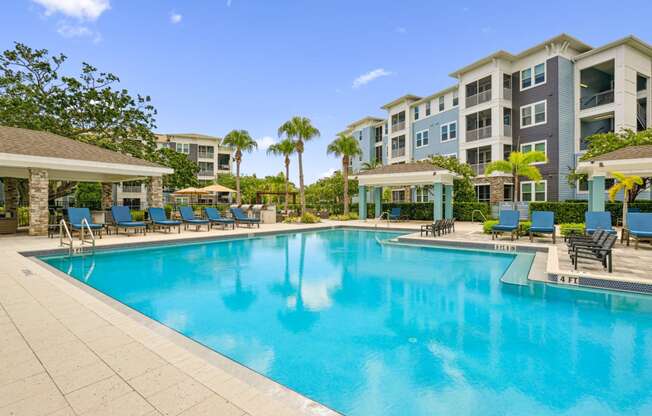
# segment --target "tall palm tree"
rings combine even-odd
[[[528,178],[533,181],[540,181],[542,178],[541,174],[537,167],[532,165],[534,163],[547,161],[545,153],[538,151],[531,151],[526,153],[518,152],[511,152],[509,156],[508,160],[499,160],[489,163],[485,169],[485,174],[489,175],[493,172],[500,172],[512,175],[514,187],[514,192],[513,205],[515,210],[517,202],[520,198],[519,177],[523,176]]]
[[[242,202],[240,186],[240,166],[242,159],[243,152],[251,152],[257,148],[257,142],[253,139],[252,139],[247,130],[233,130],[224,137],[223,142],[224,145],[232,147],[236,149],[235,155],[236,167],[236,191],[237,193],[236,202],[239,206]]]
[[[296,146],[296,152],[298,156],[299,179],[301,215],[304,216],[306,209],[304,181],[302,155],[304,151],[304,146],[305,142],[320,136],[320,133],[318,129],[312,125],[311,120],[305,117],[295,116],[280,126],[278,130],[279,137],[285,134],[287,138],[295,140]]]
[[[344,185],[344,215],[349,215],[349,199],[348,190],[349,162],[351,158],[362,154],[362,150],[361,150],[357,140],[352,136],[344,133],[339,133],[336,139],[329,144],[327,148],[327,154],[333,154],[342,158],[342,169]]]
[[[617,181],[609,190],[609,198],[613,203],[618,192],[623,190],[624,194],[623,199],[623,221],[622,219],[623,228],[627,227],[627,218],[629,198],[629,193],[638,185],[643,185],[643,179],[639,176],[627,176],[619,172],[609,172]]]
[[[381,166],[382,166],[382,162],[381,162],[377,160],[373,160],[375,161],[364,162],[362,163],[361,168],[362,171],[366,171],[375,169]]]
[[[295,142],[288,138],[287,138],[274,145],[270,145],[266,153],[284,157],[285,173],[285,196],[284,205],[285,215],[288,216],[289,183],[289,176],[290,156],[295,152],[297,147]]]

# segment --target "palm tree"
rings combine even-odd
[[[257,148],[257,142],[253,140],[246,130],[233,130],[224,137],[223,142],[224,145],[234,147],[236,150],[235,154],[236,168],[236,188],[237,196],[236,202],[239,206],[242,202],[240,186],[240,167],[243,152],[251,152]]]
[[[532,165],[534,163],[547,161],[545,153],[538,151],[531,151],[526,153],[518,152],[511,152],[509,156],[508,160],[499,160],[489,163],[485,169],[485,174],[488,175],[494,172],[499,172],[511,174],[513,178],[514,190],[513,206],[515,210],[517,202],[520,198],[519,181],[519,177],[523,176],[528,178],[533,181],[540,181],[542,178],[541,174],[537,167]]]
[[[296,146],[296,152],[298,156],[299,180],[300,193],[301,213],[302,217],[305,213],[306,207],[305,198],[304,179],[303,170],[302,155],[304,151],[304,143],[312,139],[320,136],[319,130],[312,125],[312,124],[309,118],[296,116],[291,119],[279,127],[278,132],[279,137],[285,134],[288,139],[294,139]]]
[[[284,157],[285,171],[285,196],[284,205],[285,215],[288,216],[289,183],[289,176],[290,156],[295,152],[297,147],[295,142],[288,138],[287,138],[277,143],[272,145],[267,149],[267,153]]]
[[[373,160],[375,161],[364,162],[362,163],[361,168],[360,170],[365,171],[372,170],[382,166],[382,162],[381,162],[377,160]]]
[[[622,219],[623,228],[627,228],[627,220],[629,193],[638,185],[643,185],[643,179],[639,176],[627,176],[618,172],[609,172],[617,181],[609,190],[609,198],[613,203],[618,192],[623,190],[624,194],[623,199],[623,221]]]
[[[344,185],[344,214],[345,216],[349,214],[349,201],[348,188],[349,164],[350,158],[362,154],[358,141],[353,136],[343,133],[339,133],[336,139],[331,142],[327,148],[327,153],[342,157],[342,169]]]

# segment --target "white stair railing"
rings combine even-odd
[[[59,224],[60,247],[67,245],[69,248],[69,256],[71,256],[73,252],[73,239],[69,229],[64,219],[62,219]],[[65,232],[65,236],[68,241],[64,241],[64,230]]]
[[[85,242],[91,244],[91,251],[94,252],[95,250],[95,237],[93,232],[86,218],[82,218],[82,226],[80,231],[81,235],[81,246],[83,246]],[[86,239],[85,232],[85,230],[87,230],[90,237],[89,239]]]

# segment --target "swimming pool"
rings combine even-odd
[[[549,285],[513,286],[498,281],[514,259],[514,254],[383,245],[376,241],[396,234],[349,230],[328,230],[248,239],[103,252],[87,258],[43,258],[47,263],[171,328],[335,410],[352,415],[425,415],[448,414],[479,415],[523,415],[652,414],[652,300],[642,295],[565,289]]]

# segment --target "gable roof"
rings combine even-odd
[[[421,99],[421,97],[414,95],[410,94],[406,94],[386,104],[381,107],[383,109],[388,109],[392,107],[405,101],[415,101]]]
[[[637,146],[632,146],[626,147],[607,153],[592,158],[588,161],[603,161],[624,160],[635,159],[652,158],[652,145],[639,145]]]

